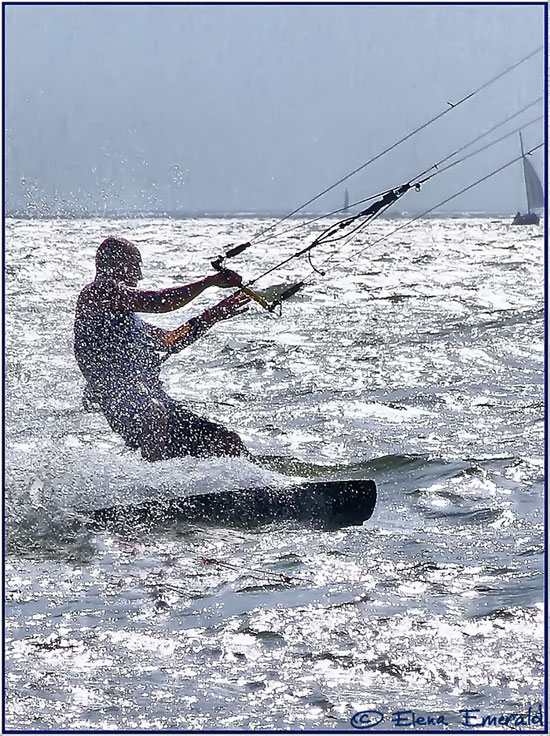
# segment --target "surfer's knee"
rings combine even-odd
[[[233,456],[250,455],[249,450],[236,432],[222,428],[214,437],[212,450],[216,455],[223,456]]]

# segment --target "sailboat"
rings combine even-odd
[[[346,213],[349,209],[349,192],[347,188],[346,188],[345,192],[344,203],[343,212],[345,212]]]
[[[527,203],[527,214],[522,214],[519,212],[516,214],[512,223],[514,225],[538,225],[540,221],[539,215],[532,211],[534,209],[541,209],[544,205],[544,198],[542,184],[533,166],[524,152],[522,136],[519,132],[526,195]]]

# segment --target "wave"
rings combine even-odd
[[[364,472],[389,472],[405,467],[409,468],[425,464],[428,460],[427,456],[419,455],[409,455],[391,454],[352,463],[341,463],[329,464],[312,462],[289,456],[270,455],[256,456],[253,461],[258,465],[285,475],[298,476],[306,478],[324,476],[346,473],[351,476]]]

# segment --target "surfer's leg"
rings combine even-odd
[[[151,389],[140,383],[131,387],[125,386],[110,396],[108,401],[104,401],[103,411],[113,429],[123,437],[128,447],[141,450],[142,457],[150,462],[189,455],[197,457],[226,456],[251,456],[239,435],[223,426],[196,415],[186,409],[182,403],[173,399],[159,389]]]
[[[149,398],[142,405],[137,416],[137,428],[138,440],[142,455],[145,460],[152,461],[166,459],[172,456],[170,449],[170,439],[168,423],[168,411],[161,401],[155,398]]]
[[[249,451],[240,437],[236,432],[229,430],[221,425],[214,425],[215,429],[208,443],[207,448],[210,454],[220,456],[250,456]]]
[[[189,411],[177,401],[171,400],[171,406],[169,412],[169,423],[173,456],[190,455],[198,457],[221,456],[249,456],[250,454],[244,443],[237,433],[228,429],[222,425],[212,422]]]
[[[133,449],[140,449],[142,456],[145,460],[152,461],[166,459],[173,456],[170,447],[170,436],[168,423],[169,415],[169,408],[164,405],[164,394],[151,388],[140,382],[132,386],[124,385],[116,388],[104,403],[103,411],[111,427],[123,437],[127,446]]]

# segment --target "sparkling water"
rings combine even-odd
[[[149,465],[112,433],[102,415],[81,410],[83,381],[72,355],[72,318],[79,289],[93,278],[94,249],[108,233],[130,238],[142,249],[146,287],[190,282],[210,273],[209,259],[273,222],[242,217],[222,219],[56,220],[8,220],[6,235],[6,726],[23,730],[353,729],[350,720],[357,712],[376,711],[384,718],[373,730],[397,728],[395,712],[408,711],[438,730],[464,728],[464,709],[477,709],[475,717],[535,713],[543,698],[544,287],[542,227],[511,228],[508,220],[471,217],[422,220],[395,232],[403,220],[378,220],[316,273],[302,257],[258,283],[259,289],[308,277],[307,286],[284,305],[281,316],[269,315],[255,305],[244,315],[217,325],[200,341],[167,362],[162,373],[168,392],[196,412],[237,430],[258,460],[183,458]],[[294,524],[242,529],[183,524],[118,532],[91,532],[85,524],[89,510],[113,504],[314,478],[374,478],[380,491],[374,516],[361,526],[326,532]],[[319,222],[257,246],[229,263],[249,280],[308,243],[327,222]],[[183,311],[147,319],[172,328],[228,294],[211,288]],[[312,252],[319,267],[333,252],[328,245]]]

